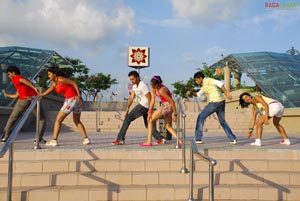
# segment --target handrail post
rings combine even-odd
[[[191,148],[190,152],[191,156],[190,155],[191,160],[190,165],[191,166],[190,169],[190,191],[189,200],[187,201],[193,201],[193,183],[194,165],[195,165],[194,158],[194,154],[196,154],[205,161],[209,164],[209,199],[210,201],[214,201],[214,167],[217,163],[217,161],[199,152],[198,148],[196,144],[195,139],[192,139],[191,142]]]
[[[12,201],[12,185],[13,169],[13,155],[14,143],[11,143],[9,146],[9,153],[8,170],[8,179],[7,196],[7,201]]]
[[[99,126],[100,124],[100,111],[102,107],[101,108],[102,100],[102,94],[100,94],[99,102],[98,100],[97,102],[96,117],[96,132],[100,132],[101,130]]]
[[[189,197],[188,201],[194,201],[193,194],[193,181],[194,165],[194,158],[193,147],[191,143],[190,150],[190,172],[189,177],[190,175],[189,180],[190,178],[189,187]]]
[[[176,142],[175,149],[180,149],[181,147],[179,145],[179,141],[180,137],[179,135],[181,131],[180,124],[180,112],[181,114],[178,101],[176,102],[177,110],[177,115],[176,113],[177,117],[176,122],[176,127],[177,137]]]
[[[182,142],[181,146],[182,150],[182,169],[179,171],[182,173],[187,173],[189,172],[186,167],[186,157],[185,150],[186,152],[185,145],[185,123],[186,113],[185,113],[182,105],[181,100],[182,99],[178,98],[176,100],[178,110],[181,115],[179,115],[177,115],[177,145],[180,149],[179,142],[179,130],[181,131],[182,135]],[[182,128],[180,128],[180,116],[181,116],[182,122]]]
[[[182,114],[182,168],[180,172],[183,173],[187,173],[189,172],[186,167],[186,156],[185,151],[186,153],[185,144],[185,120],[186,114]]]
[[[210,201],[214,201],[214,168],[212,164],[210,164],[209,167],[209,175],[210,173],[209,178],[209,195],[210,193],[209,198]]]
[[[41,146],[39,144],[39,139],[40,141],[39,137],[41,136],[39,136],[40,122],[39,124],[40,120],[40,99],[37,100],[36,108],[37,106],[36,122],[36,133],[35,140],[34,144],[33,149],[41,149]]]

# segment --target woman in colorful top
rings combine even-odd
[[[251,104],[253,105],[253,114],[249,130],[248,139],[252,136],[253,129],[256,122],[256,132],[257,136],[256,141],[250,144],[256,146],[262,146],[261,141],[263,129],[263,124],[268,125],[269,123],[269,119],[273,117],[273,124],[283,138],[280,142],[280,144],[287,145],[291,145],[290,141],[287,136],[286,132],[283,126],[279,123],[283,115],[284,111],[284,107],[279,101],[263,96],[257,95],[252,97],[249,93],[245,92],[240,95],[239,102],[242,108],[247,107]],[[257,114],[259,114],[258,120],[256,121]]]
[[[66,77],[66,75],[62,72],[60,68],[55,66],[47,68],[48,77],[52,82],[51,86],[44,92],[39,95],[44,96],[49,94],[54,90],[58,93],[64,95],[65,99],[64,103],[62,107],[58,113],[55,121],[53,135],[53,139],[46,143],[47,146],[58,146],[57,140],[59,133],[61,129],[62,123],[67,116],[73,111],[73,120],[75,124],[78,128],[82,136],[83,140],[82,144],[85,145],[92,143],[88,137],[84,126],[80,119],[82,106],[82,98],[78,87],[76,83],[72,80]]]
[[[172,95],[168,88],[162,84],[162,80],[161,80],[160,76],[155,76],[151,79],[151,83],[152,93],[151,100],[148,111],[148,134],[147,141],[139,144],[141,145],[139,146],[152,146],[152,140],[153,122],[162,117],[164,118],[165,124],[166,129],[171,133],[171,135],[177,138],[177,136],[176,131],[171,127],[172,115],[173,112],[173,121],[176,121],[177,116],[175,103],[173,99],[172,100]],[[155,99],[156,95],[161,101],[161,105],[157,110],[153,112],[153,108],[155,103]],[[181,145],[181,140],[180,143]]]

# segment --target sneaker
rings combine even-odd
[[[39,143],[42,144],[46,144],[48,142],[43,138],[39,140]],[[36,143],[36,140],[34,140],[34,143]]]
[[[199,144],[203,144],[203,141],[201,140],[196,140],[196,142],[194,143]]]
[[[50,146],[55,147],[53,146],[58,146],[57,140],[53,139],[49,141],[46,143],[46,146]]]
[[[110,144],[115,145],[123,145],[126,143],[124,142],[126,141],[117,139]]]
[[[291,143],[289,139],[282,139],[280,142],[281,145],[290,145]]]
[[[261,141],[261,139],[257,139],[252,143],[251,144],[251,145],[256,146],[262,146]]]
[[[166,144],[166,140],[165,139],[161,139],[159,140],[158,140],[154,143],[158,145],[162,144]]]
[[[7,138],[2,138],[1,141],[1,143],[5,143],[7,140]]]
[[[91,142],[89,138],[84,138],[82,143],[83,145],[87,145],[91,144]]]
[[[230,140],[230,144],[237,144],[237,140],[232,140],[231,142]]]

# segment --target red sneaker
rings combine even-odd
[[[126,143],[124,142],[126,141],[117,139],[110,144],[115,145],[123,145]]]
[[[158,140],[154,143],[158,145],[162,144],[166,144],[166,140],[165,139],[161,139],[159,140]]]

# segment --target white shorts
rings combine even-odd
[[[66,98],[62,107],[60,110],[61,111],[67,114],[70,114],[72,112],[76,114],[80,114],[82,109],[82,108],[78,101],[78,97],[77,96],[70,98]]]
[[[269,117],[280,117],[280,119],[283,115],[284,111],[284,106],[279,102],[272,102],[270,103],[269,104]]]

